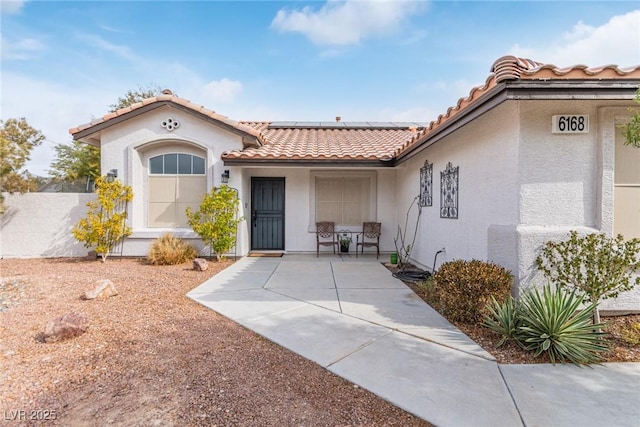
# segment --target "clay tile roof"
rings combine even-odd
[[[514,56],[504,56],[495,61],[491,70],[497,82],[520,79],[522,80],[541,79],[596,79],[600,80],[609,79],[614,79],[624,77],[638,77],[638,73],[640,66],[633,67],[629,69],[622,69],[615,65],[609,65],[591,68],[585,65],[576,65],[564,68],[560,68],[552,64],[546,64],[523,58],[519,58]]]
[[[263,137],[258,130],[240,123],[197,104],[174,95],[170,90],[164,90],[161,95],[145,99],[129,106],[107,114],[100,118],[94,120],[89,123],[83,124],[69,130],[70,135],[75,135],[83,131],[87,131],[99,125],[103,125],[108,126],[108,122],[134,112],[146,106],[157,103],[172,103],[186,108],[192,111],[203,115],[236,130],[241,133],[254,139],[260,144],[264,142]]]
[[[394,152],[407,141],[417,134],[422,125],[418,123],[409,124],[386,123],[378,127],[375,122],[363,124],[352,124],[343,121],[340,127],[319,123],[299,124],[290,127],[280,124],[271,127],[272,122],[243,122],[242,124],[253,128],[264,136],[265,143],[262,147],[245,149],[241,151],[232,151],[223,153],[222,158],[226,160],[314,160],[318,161],[327,160],[337,161],[343,160],[384,161],[391,160]]]

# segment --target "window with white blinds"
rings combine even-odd
[[[147,213],[147,228],[189,228],[186,212],[187,207],[197,210],[207,190],[206,173],[206,166],[204,157],[187,153],[175,153],[171,152],[148,158]]]
[[[375,214],[372,210],[372,176],[356,176],[326,177],[316,176],[315,181],[315,221],[331,221],[342,226],[361,226],[364,221],[375,219]]]
[[[640,149],[625,145],[625,137],[619,129],[616,133],[615,146],[614,202],[614,235],[621,234],[625,239],[640,238]]]

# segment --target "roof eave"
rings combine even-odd
[[[464,110],[459,113],[433,131],[429,133],[395,157],[394,165],[400,164],[408,160],[420,152],[444,138],[470,122],[508,100],[633,100],[640,84],[640,79],[609,80],[518,80],[501,82]]]
[[[298,166],[303,167],[374,167],[378,168],[383,167],[393,167],[393,161],[389,160],[367,159],[272,159],[268,158],[252,159],[228,158],[223,157],[222,159],[225,166],[249,166],[272,167],[294,167]]]
[[[76,140],[94,145],[91,141],[92,135],[94,140],[100,141],[93,136],[105,129],[153,110],[166,106],[180,110],[189,114],[196,115],[202,119],[217,126],[242,137],[244,148],[256,148],[262,145],[256,136],[236,128],[229,124],[211,117],[185,106],[167,100],[165,101],[160,101],[148,104],[131,111],[125,114],[114,117],[108,120],[89,127],[72,134],[73,140]]]

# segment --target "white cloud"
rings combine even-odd
[[[4,35],[0,34],[1,56],[3,60],[27,60],[32,58],[34,54],[45,49],[45,45],[39,40],[32,38],[27,38],[16,40],[8,40]]]
[[[581,64],[593,67],[597,66],[615,64],[623,67],[640,64],[640,9],[623,15],[614,16],[606,23],[598,27],[591,26],[581,21],[577,23],[568,31],[560,36],[558,40],[548,47],[531,47],[516,45],[511,48],[511,53],[515,55],[546,63],[550,63],[562,67]]]
[[[425,3],[416,1],[394,1],[384,0],[360,1],[354,0],[340,1],[330,0],[318,10],[308,6],[300,10],[280,9],[271,23],[272,28],[282,32],[297,32],[306,36],[314,43],[320,45],[343,45],[356,44],[365,38],[386,34],[396,31],[407,17],[421,10]]]
[[[7,14],[15,14],[19,13],[22,9],[27,0],[0,0],[0,13],[4,15]]]
[[[204,87],[204,94],[207,100],[214,106],[221,103],[230,103],[242,92],[243,86],[241,82],[224,78],[220,80],[214,80],[208,83]]]
[[[99,28],[100,28],[105,31],[113,33],[129,33],[131,32],[127,31],[111,26],[104,24],[97,24]]]
[[[91,46],[107,52],[112,53],[126,60],[135,61],[139,59],[132,50],[127,46],[114,44],[97,35],[89,34],[79,33],[75,35],[79,40]]]

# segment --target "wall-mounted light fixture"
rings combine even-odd
[[[116,169],[111,169],[107,174],[107,181],[109,182],[113,182],[118,175],[118,170]]]
[[[227,182],[228,184],[229,180],[230,175],[229,170],[224,170],[224,171],[221,175],[221,182],[226,184]]]

